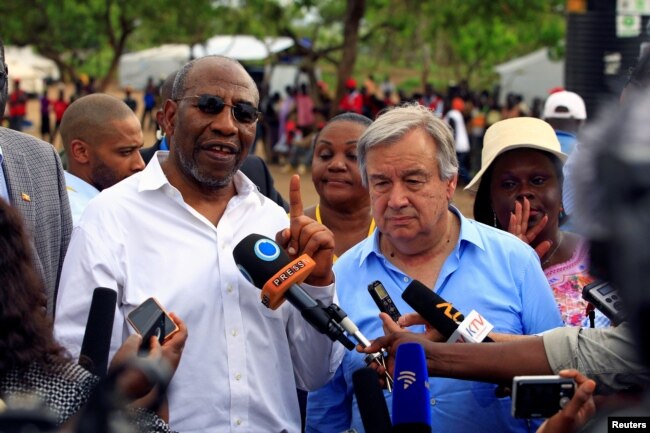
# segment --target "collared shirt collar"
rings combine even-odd
[[[166,190],[177,190],[168,180],[162,169],[161,163],[165,161],[169,155],[169,151],[157,151],[151,161],[146,166],[142,173],[138,186],[139,192],[164,188]],[[254,183],[239,170],[233,177],[233,180],[238,196],[244,196],[256,192],[262,201],[263,197]]]
[[[452,254],[459,255],[461,246],[465,242],[469,242],[484,250],[485,249],[483,241],[477,229],[474,225],[469,223],[468,219],[462,215],[460,211],[452,205],[449,205],[448,209],[459,218],[461,226],[459,235],[459,239]],[[380,230],[376,229],[372,236],[372,242],[365,242],[359,256],[359,265],[360,267],[370,254],[374,254],[380,257],[385,258],[380,248]]]

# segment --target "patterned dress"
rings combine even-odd
[[[551,287],[563,320],[567,326],[579,326],[586,327],[590,325],[586,312],[588,302],[582,298],[582,288],[596,279],[589,274],[589,249],[587,241],[581,238],[572,256],[568,261],[548,267],[544,271]],[[595,327],[604,327],[610,325],[610,320],[596,309]]]
[[[21,399],[40,400],[45,409],[56,421],[59,425],[63,424],[80,411],[86,403],[99,382],[99,378],[78,365],[71,362],[51,366],[51,370],[46,371],[40,364],[34,363],[24,370],[11,369],[0,381],[0,398],[6,400],[11,407],[11,401],[20,401]],[[167,423],[152,412],[142,409],[127,410],[128,419],[138,432],[172,432]]]

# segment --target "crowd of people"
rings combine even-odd
[[[336,107],[332,108],[333,98],[326,83],[318,81],[311,90],[305,82],[297,86],[287,86],[283,92],[275,92],[262,100],[261,104],[264,115],[261,134],[268,163],[284,165],[283,171],[305,174],[310,167],[313,139],[324,125],[329,117],[338,113],[351,112],[373,119],[384,110],[407,103],[417,103],[431,109],[435,115],[452,127],[459,164],[459,180],[466,185],[475,173],[479,171],[483,137],[488,127],[501,120],[516,117],[534,117],[546,119],[553,116],[551,112],[543,112],[542,98],[535,98],[530,107],[519,94],[511,93],[504,95],[502,104],[498,87],[493,90],[473,91],[464,81],[457,85],[451,85],[444,92],[438,90],[430,83],[426,84],[423,91],[416,91],[409,94],[397,88],[387,75],[381,84],[377,82],[373,74],[369,74],[361,84],[352,78],[345,81],[345,93]],[[584,121],[585,117],[553,124],[570,136],[560,138],[563,150],[568,154],[572,148],[569,142],[577,129],[567,125],[573,121]],[[584,111],[584,102],[576,94],[578,101],[570,101],[571,108],[581,103]],[[551,91],[567,93],[558,88]]]
[[[0,126],[0,397],[10,404],[16,396],[33,392],[54,415],[54,424],[74,424],[94,396],[107,391],[101,378],[79,366],[96,287],[115,291],[114,321],[106,324],[112,375],[137,357],[138,347],[149,344],[148,360],[169,370],[163,404],[153,395],[160,391],[137,374],[124,375],[117,388],[129,404],[125,416],[139,431],[364,432],[364,416],[355,398],[352,375],[368,363],[367,354],[386,351],[385,365],[374,363],[383,385],[393,371],[397,347],[406,342],[418,342],[425,351],[428,363],[432,430],[456,432],[574,432],[603,406],[594,393],[630,392],[650,386],[650,369],[637,349],[635,320],[616,326],[582,300],[582,289],[597,278],[591,273],[589,235],[575,220],[586,190],[569,162],[589,153],[589,143],[578,140],[587,116],[581,97],[569,91],[555,91],[534,114],[514,95],[502,109],[487,91],[475,96],[462,84],[442,96],[431,85],[409,98],[398,96],[390,79],[379,84],[369,75],[360,88],[353,78],[345,81],[347,92],[335,111],[322,82],[315,90],[303,85],[261,101],[257,84],[238,61],[218,55],[192,60],[155,87],[150,79],[145,92],[142,118],[136,117],[134,101],[92,91],[71,101],[58,122],[68,168],[49,142]],[[478,311],[493,326],[490,344],[450,344],[400,296],[414,281],[440,295],[462,312]],[[549,420],[514,418],[503,385],[517,375],[554,373],[573,379],[579,387],[572,401]],[[322,306],[339,305],[371,344],[349,351],[322,332],[271,283],[300,273],[301,295]],[[128,315],[151,296],[167,309],[180,330],[168,339],[153,337],[145,342],[129,324]],[[278,193],[264,161],[251,153],[261,136],[269,163],[284,162],[301,173],[310,170],[319,202],[303,204],[299,176],[292,176],[286,199]],[[291,262],[287,272],[274,276],[262,289],[233,256],[252,232],[263,236],[246,253],[260,261],[260,268],[285,255]],[[378,309],[365,288],[378,279],[403,316],[396,322]],[[476,194],[473,218],[462,214],[451,201],[459,184]],[[3,47],[0,41],[0,109],[12,104]],[[650,80],[647,56],[641,60],[632,84],[643,89]],[[143,149],[146,118],[160,130],[153,148]],[[394,397],[388,389],[383,392],[388,404]]]

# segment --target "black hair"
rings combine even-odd
[[[499,157],[508,152],[504,152],[495,159],[482,176],[475,199],[473,209],[474,219],[482,223],[493,226],[495,225],[495,214],[491,203],[490,188],[493,171],[495,164]],[[530,150],[536,150],[545,155],[552,162],[558,181],[560,188],[560,193],[562,192],[563,176],[563,165],[561,160],[552,153],[536,149]],[[567,216],[562,212],[559,219],[559,225],[562,225]],[[495,227],[506,230],[501,225],[497,218]]]

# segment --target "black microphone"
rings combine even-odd
[[[431,325],[446,338],[449,339],[464,321],[465,317],[449,302],[445,300],[433,291],[417,280],[413,280],[407,287],[402,294],[402,298]],[[477,325],[483,329],[484,323],[481,318],[474,319],[470,325]],[[469,341],[476,342],[493,342],[491,338],[487,336],[478,341],[473,340],[469,337]]]
[[[108,360],[109,355],[113,324],[116,306],[117,294],[113,289],[99,287],[94,290],[79,359],[79,364],[92,373],[100,377],[105,377],[107,372]]]
[[[339,308],[344,317],[340,324],[333,319],[322,302],[314,299],[298,285],[309,275],[315,264],[309,256],[303,255],[292,262],[284,251],[271,239],[259,234],[251,234],[246,237],[234,248],[233,256],[238,268],[247,280],[262,290],[262,303],[272,309],[276,309],[283,303],[285,299],[300,311],[303,318],[318,331],[326,335],[333,341],[339,341],[349,350],[354,349],[355,345],[345,334],[345,330],[351,326],[356,327]]]
[[[365,367],[355,371],[352,376],[355,396],[356,396],[360,414],[365,431],[369,433],[392,433],[392,425],[390,416],[382,389],[379,383],[379,377],[377,372],[373,368]]]

